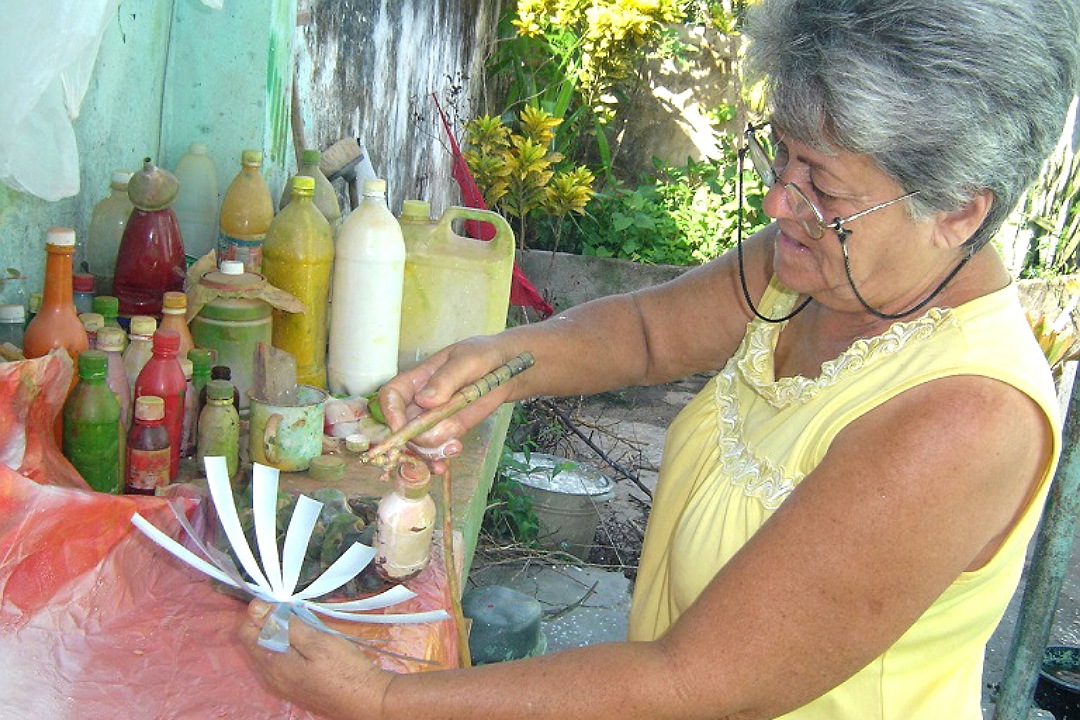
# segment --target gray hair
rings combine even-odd
[[[994,200],[986,220],[964,245],[971,254],[988,242],[1031,184],[1060,137],[1066,112],[1080,81],[1080,11],[1075,0],[765,0],[753,11],[749,26],[750,43],[746,60],[749,79],[764,78],[774,120],[796,138],[821,150],[832,146],[867,155],[906,190],[919,190],[910,207],[915,218],[960,208],[982,189],[991,190]]]

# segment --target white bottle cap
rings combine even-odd
[[[194,142],[190,144],[189,151],[191,154],[198,155],[206,155],[208,150],[207,145],[203,143]]]
[[[120,186],[126,186],[129,182],[133,174],[132,172],[123,170],[116,170],[112,172],[111,181],[112,184]]]
[[[223,260],[220,264],[219,269],[222,274],[229,275],[240,275],[244,273],[244,264],[242,261],[228,260]]]
[[[75,231],[69,228],[55,227],[51,227],[46,232],[46,242],[55,246],[72,247],[76,246]]]
[[[363,193],[365,196],[372,195],[385,195],[387,184],[384,179],[373,178],[365,180],[363,184]]]
[[[16,304],[5,304],[0,306],[0,322],[7,323],[21,323],[25,321],[25,309],[22,305]]]

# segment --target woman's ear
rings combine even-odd
[[[938,246],[944,249],[952,249],[958,247],[968,240],[979,228],[992,208],[994,197],[992,192],[987,189],[982,189],[973,195],[964,206],[956,210],[939,214],[936,225],[935,241]]]

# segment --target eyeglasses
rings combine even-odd
[[[828,228],[836,232],[841,242],[844,242],[851,233],[844,225],[864,216],[902,201],[916,195],[920,191],[913,191],[845,217],[835,217],[830,221],[826,221],[825,216],[821,211],[796,184],[789,182],[781,185],[793,214],[805,232],[813,239],[820,239]],[[767,126],[767,124],[758,125],[748,124],[745,134],[744,152],[740,154],[740,161],[743,154],[749,154],[752,165],[766,186],[772,188],[778,183],[780,174],[775,167],[774,162],[757,136],[757,132]],[[742,181],[742,167],[738,178]]]

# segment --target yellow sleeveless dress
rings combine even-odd
[[[898,322],[877,337],[858,340],[838,357],[824,364],[818,377],[773,378],[773,351],[782,326],[755,320],[749,324],[741,346],[721,372],[686,406],[668,430],[659,482],[643,550],[630,618],[630,640],[649,640],[661,636],[707,585],[721,566],[733,556],[825,455],[833,438],[852,420],[907,389],[936,378],[958,374],[981,375],[1007,382],[1033,398],[1043,409],[1055,433],[1054,455],[1060,448],[1059,406],[1048,368],[1024,316],[1013,285],[953,309],[933,309],[912,321]],[[983,650],[1018,585],[1027,546],[1037,525],[1054,469],[1049,467],[1038,494],[997,554],[979,571],[962,573],[906,633],[879,657],[829,693],[784,716],[783,720],[981,720]],[[776,318],[792,309],[796,296],[773,280],[760,302],[763,312]]]

